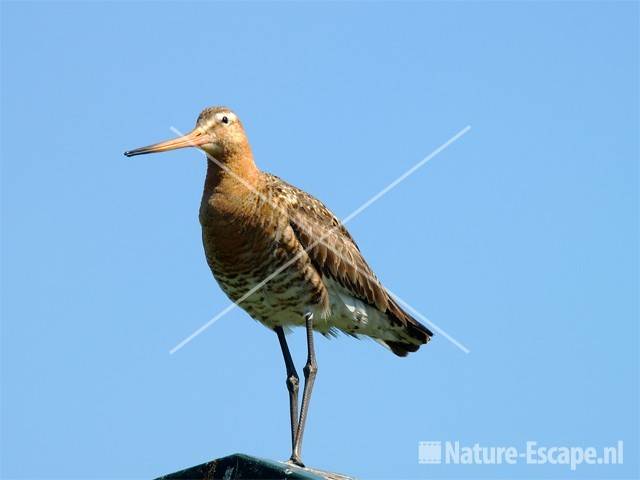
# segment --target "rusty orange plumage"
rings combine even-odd
[[[415,351],[432,337],[432,332],[403,310],[389,294],[368,265],[354,240],[339,220],[319,200],[273,175],[260,171],[255,164],[250,146],[242,124],[236,115],[227,107],[211,107],[201,113],[192,132],[180,138],[125,152],[130,156],[194,146],[204,150],[208,157],[206,177],[199,215],[207,263],[223,291],[252,317],[277,333],[286,363],[292,431],[292,462],[302,466],[300,451],[309,401],[317,367],[313,347],[313,330],[329,335],[341,330],[351,336],[369,336],[401,357]],[[308,350],[301,414],[297,415],[298,378],[284,336],[285,328],[306,325]]]

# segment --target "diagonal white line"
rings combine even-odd
[[[215,316],[196,330],[191,334],[180,342],[170,350],[169,354],[173,354],[184,346],[207,329],[223,316],[225,315],[236,307],[238,303],[231,303]],[[254,292],[249,292],[248,296]]]
[[[461,350],[466,354],[470,354],[470,350],[464,345],[453,337],[440,327],[426,317],[420,312],[400,297],[395,293],[386,288],[387,292],[393,297],[400,303],[404,305],[407,310],[408,310],[420,320],[428,325],[439,334],[444,337]]]
[[[468,125],[424,158],[379,192],[372,197],[367,201],[344,218],[341,222],[344,224],[351,220],[362,212],[399,184],[406,179],[433,158],[440,153],[470,130],[472,126]]]
[[[235,302],[229,305],[218,314],[170,350],[171,355],[176,352],[230,311],[280,273],[307,251],[311,249],[323,240],[336,229],[332,229],[328,234],[324,236],[288,261]],[[418,169],[468,131],[471,127],[467,126],[435,150],[396,180],[369,200],[362,206],[357,209],[345,218],[342,222],[344,224],[352,219]],[[236,175],[224,165],[219,162],[215,159],[207,154],[208,157],[220,166],[246,184],[247,187],[254,190],[252,186]],[[258,192],[255,192],[269,203],[272,203]],[[445,331],[445,338],[452,339]],[[176,134],[182,134],[175,129],[172,129]],[[453,343],[460,347],[459,342]],[[279,209],[279,206],[271,205]],[[339,253],[332,249],[336,253],[341,256]],[[465,347],[460,348],[464,351]],[[443,330],[438,327],[441,332]]]
[[[322,241],[338,229],[334,228],[300,252],[268,276],[235,302],[229,305],[170,350],[170,354],[175,353],[221,318],[280,273],[305,253],[320,243],[331,249],[335,254],[349,263],[353,263]],[[341,220],[342,225],[346,224],[419,169],[470,130],[472,126],[467,126],[460,131],[391,183]],[[425,317],[416,309],[389,291],[395,297],[416,315],[431,326],[464,352],[469,354],[469,350],[439,327]],[[252,190],[262,199],[278,210],[284,209],[274,204],[244,180],[206,152],[207,157],[233,176],[247,187]],[[366,272],[359,271],[356,265],[353,265],[359,272],[376,281],[377,280]],[[183,133],[172,127],[173,132],[180,135]],[[290,219],[300,226],[295,220]]]

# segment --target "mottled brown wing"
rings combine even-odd
[[[356,243],[344,226],[330,210],[314,197],[270,174],[269,179],[272,183],[270,190],[281,198],[288,207],[289,222],[302,247],[306,250],[312,263],[319,272],[334,280],[354,296],[385,313],[392,323],[404,327],[411,341],[384,342],[396,355],[405,356],[410,352],[415,352],[421,344],[427,343],[433,335],[431,331],[402,309],[384,288],[364,259]]]
[[[333,279],[346,289],[354,296],[387,314],[392,322],[409,328],[411,335],[422,343],[426,343],[432,333],[403,310],[387,292],[364,259],[356,243],[347,230],[331,211],[314,197],[274,176],[270,176],[274,183],[273,187],[289,207],[290,223],[299,241],[308,254],[315,267],[324,275]],[[418,349],[409,346],[411,352]],[[404,345],[398,348],[408,348]]]

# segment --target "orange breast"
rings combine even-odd
[[[310,309],[324,308],[328,303],[328,295],[320,276],[299,244],[286,216],[282,212],[263,202],[248,200],[242,208],[217,208],[215,200],[203,200],[200,214],[203,236],[203,243],[208,264],[221,287],[232,301],[236,302],[254,318],[269,326],[304,323],[304,313]]]

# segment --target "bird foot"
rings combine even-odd
[[[290,459],[286,462],[292,464],[298,467],[305,468],[306,468],[304,464],[300,458],[296,456],[292,455]]]

